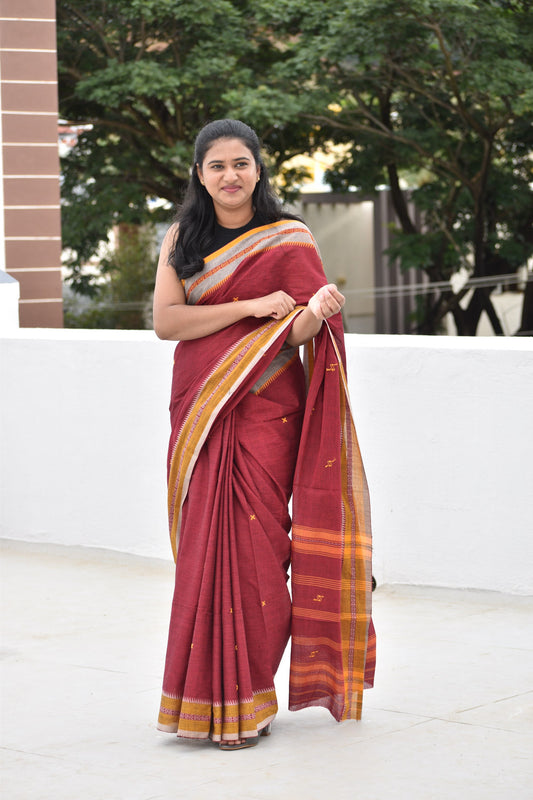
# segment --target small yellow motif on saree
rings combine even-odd
[[[235,645],[235,651],[238,651],[238,645]]]
[[[324,595],[319,594],[312,600],[315,602],[322,602],[323,598],[324,600]]]
[[[266,606],[266,601],[262,600],[261,603],[262,607]]]
[[[337,460],[335,459],[331,459],[327,461],[324,468],[331,468],[335,462]]]
[[[282,421],[283,424],[287,423],[287,417],[282,417],[281,421]]]
[[[250,521],[252,521],[256,520],[256,516],[255,514],[251,514],[249,517]]]
[[[190,648],[191,649],[193,649],[194,645],[194,643],[191,643]]]
[[[233,614],[233,608],[230,608],[229,611],[230,614]]]
[[[315,651],[311,651],[310,656],[312,658],[313,658],[317,655],[319,651],[317,650],[313,650]]]
[[[335,363],[330,363],[329,367],[326,367],[326,372],[335,372],[338,365],[338,362],[333,362]]]
[[[239,299],[238,295],[237,297],[233,297],[233,302],[237,302]]]

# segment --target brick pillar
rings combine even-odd
[[[4,202],[5,270],[20,282],[20,325],[27,327],[61,327],[63,323],[62,301],[57,82],[55,0],[0,0],[0,101],[2,132],[2,175]]]

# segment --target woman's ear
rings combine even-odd
[[[201,184],[205,186],[204,182],[199,164],[196,164],[196,169],[197,175]]]

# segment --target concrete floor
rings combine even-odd
[[[493,593],[414,587],[379,587],[374,594],[374,615],[378,636],[378,665],[375,688],[366,694],[362,721],[337,724],[324,709],[312,709],[291,714],[287,710],[287,662],[283,664],[276,681],[281,709],[270,736],[253,749],[227,754],[211,744],[191,743],[155,730],[173,580],[173,564],[89,549],[49,547],[3,542],[3,670],[2,691],[3,797],[7,800],[169,800],[180,798],[199,800],[263,800],[353,798],[368,800],[438,799],[529,800],[533,797],[533,599]]]

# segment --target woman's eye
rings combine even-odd
[[[245,161],[240,162],[235,162],[234,168],[241,169],[245,169],[249,167],[249,162]],[[208,168],[214,171],[219,171],[225,168],[223,164],[211,164]]]

